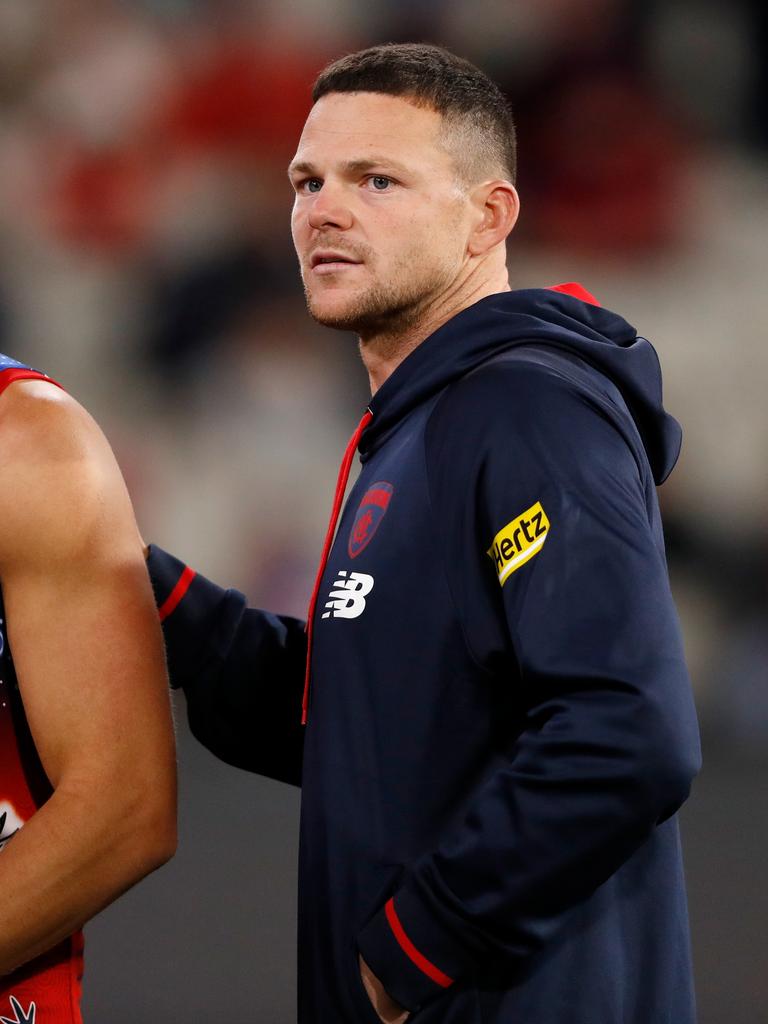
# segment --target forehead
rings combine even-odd
[[[390,156],[396,161],[408,163],[414,160],[418,165],[431,166],[448,165],[448,155],[440,143],[442,116],[432,109],[418,106],[403,98],[376,93],[360,92],[356,93],[332,93],[322,97],[312,108],[303,129],[294,161],[316,164],[329,161],[363,159],[368,156]]]

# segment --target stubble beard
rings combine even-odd
[[[449,274],[445,268],[435,268],[429,276],[414,281],[412,275],[412,264],[403,260],[395,269],[392,281],[386,286],[375,284],[361,293],[351,296],[346,308],[331,312],[323,312],[319,303],[315,303],[305,282],[304,289],[308,311],[314,320],[324,326],[357,334],[363,342],[376,338],[395,339],[412,330],[418,323],[436,296],[448,284]]]

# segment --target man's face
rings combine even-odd
[[[465,265],[470,207],[466,192],[459,186],[454,159],[441,143],[442,115],[398,97],[375,93],[331,93],[321,98],[310,112],[289,171],[296,194],[292,216],[292,233],[311,316],[326,325],[355,331],[360,334],[391,333],[418,321],[424,312],[449,297]]]

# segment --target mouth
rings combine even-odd
[[[340,252],[328,250],[319,250],[312,254],[310,261],[310,266],[311,270],[319,274],[323,274],[332,273],[352,267],[360,265],[361,261],[356,260]]]

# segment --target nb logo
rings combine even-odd
[[[329,595],[330,599],[325,604],[326,611],[322,614],[323,619],[330,617],[355,618],[361,615],[366,605],[366,598],[373,588],[374,584],[374,578],[368,574],[339,570],[337,578]]]

